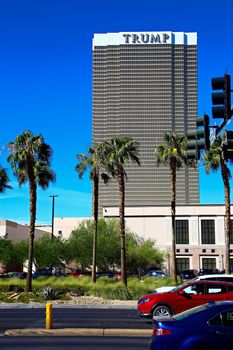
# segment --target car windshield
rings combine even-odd
[[[203,310],[208,308],[208,304],[203,304],[205,305],[201,305],[185,311],[176,315],[172,316],[172,319],[177,320],[181,320],[189,316],[197,313]]]
[[[185,285],[183,284],[181,285],[179,285],[175,287],[171,290],[170,289],[169,294],[171,292],[175,292],[173,291],[177,290],[183,286]]]

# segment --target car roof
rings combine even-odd
[[[194,280],[196,281],[191,281],[186,284],[185,284],[181,286],[184,287],[188,285],[197,284],[216,284],[227,285],[231,285],[232,287],[233,283],[233,280],[232,282],[224,281],[220,281],[204,280]]]
[[[233,279],[233,274],[208,274],[204,275],[195,277],[198,279],[213,278],[220,278],[224,277],[229,278],[229,277]]]

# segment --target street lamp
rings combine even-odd
[[[54,207],[55,197],[58,197],[58,195],[52,195],[48,197],[52,197],[52,228],[51,237],[51,241],[53,240],[54,234]]]

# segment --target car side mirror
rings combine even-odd
[[[185,295],[186,294],[184,290],[181,290],[177,293],[180,295]]]
[[[183,296],[188,299],[191,299],[193,297],[191,295],[186,293],[184,290],[180,290],[177,294]]]

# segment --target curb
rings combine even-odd
[[[52,304],[53,309],[56,308],[76,308],[81,309],[83,308],[92,309],[90,308],[97,309],[137,309],[137,303],[135,300],[135,304],[84,304]],[[46,304],[19,304],[13,303],[15,304],[0,304],[0,309],[32,309],[36,308],[40,309],[46,307]]]
[[[77,328],[55,329],[39,329],[33,328],[35,329],[9,329],[5,331],[4,335],[7,336],[51,336],[55,335],[56,336],[73,336],[77,335],[84,336],[140,336],[152,336],[152,329],[121,329],[99,328]]]

